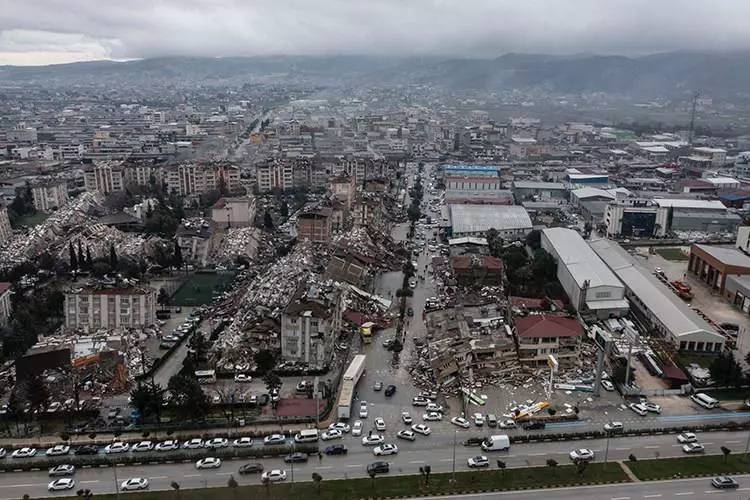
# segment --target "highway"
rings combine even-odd
[[[429,464],[434,472],[451,472],[453,468],[453,440],[445,436],[418,436],[415,442],[394,439],[395,429],[385,433],[387,442],[398,444],[400,453],[383,458],[373,456],[371,447],[362,447],[359,437],[347,436],[343,439],[329,442],[346,444],[350,450],[347,456],[311,456],[307,463],[295,464],[293,468],[294,481],[309,481],[313,472],[319,473],[326,479],[366,477],[366,465],[377,460],[385,460],[391,463],[391,474],[417,474],[420,466]],[[244,463],[261,462],[266,470],[279,468],[287,471],[288,481],[292,481],[292,466],[278,458],[227,460],[219,469],[196,470],[193,462],[115,467],[119,482],[134,477],[147,477],[152,490],[171,489],[170,483],[175,480],[183,489],[226,485],[231,475],[241,484],[260,484],[260,475],[239,476],[238,469]],[[562,442],[547,442],[512,445],[508,452],[485,453],[494,465],[495,460],[503,460],[510,468],[545,464],[548,458],[553,458],[560,463],[569,463],[569,451],[578,448],[590,448],[596,453],[595,461],[603,461],[607,444],[605,439]],[[639,459],[685,456],[673,435],[612,438],[609,444],[608,460],[625,460],[633,452]],[[48,478],[46,471],[10,472],[0,475],[0,499],[20,498],[25,494],[35,497],[47,495]],[[54,495],[74,494],[78,488],[89,488],[95,493],[114,492],[114,469],[110,467],[81,468],[75,473],[76,487],[72,490]],[[748,433],[714,432],[699,435],[699,441],[704,444],[708,454],[721,454],[720,447],[725,445],[736,453],[744,451]],[[468,470],[465,460],[483,452],[477,447],[466,447],[460,444],[462,432],[458,431],[455,452],[455,467],[457,471]],[[709,484],[705,479],[698,491],[703,492]],[[628,494],[606,496],[606,498],[632,497]],[[153,454],[144,453],[144,462]],[[605,498],[601,496],[591,496],[586,498]],[[205,450],[205,457],[211,453]],[[328,444],[321,443],[322,449]]]

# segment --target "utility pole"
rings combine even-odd
[[[456,447],[457,429],[454,429],[453,451],[452,464],[452,476],[451,483],[455,483],[455,477],[456,455]]]
[[[607,459],[608,461],[608,455],[610,440],[611,432],[607,430],[606,435],[606,443],[604,461],[604,467],[606,470]]]
[[[633,346],[633,339],[629,336],[629,341],[627,361],[625,379],[625,390],[628,394],[629,386],[630,372],[632,352]]]

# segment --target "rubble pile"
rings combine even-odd
[[[119,256],[135,256],[140,257],[149,254],[148,250],[150,241],[157,238],[134,233],[126,233],[114,228],[98,223],[94,223],[71,228],[66,239],[77,248],[79,241],[82,249],[90,249],[92,259],[109,256],[110,246],[114,245]],[[62,260],[68,260],[68,248],[67,243],[59,245],[57,257]]]
[[[234,262],[237,257],[244,256],[252,259],[257,255],[260,238],[260,230],[253,227],[245,227],[243,228],[231,228],[224,236],[222,241],[217,247],[215,253],[214,260],[219,263],[227,263]]]
[[[373,261],[373,266],[384,270],[391,270],[400,269],[404,261],[403,255],[398,251],[401,247],[395,243],[387,233],[369,230],[363,227],[354,227],[348,231],[334,236],[333,245],[336,254],[354,254]]]
[[[104,198],[99,192],[84,192],[54,213],[43,222],[32,228],[25,234],[16,235],[0,252],[0,268],[9,268],[35,257],[52,247],[67,242],[64,238],[69,234],[72,228],[93,224],[95,220],[91,213],[100,210]]]

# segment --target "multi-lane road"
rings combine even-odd
[[[74,494],[78,488],[89,488],[95,493],[115,492],[115,473],[119,481],[134,477],[148,477],[152,491],[170,489],[173,480],[183,488],[195,488],[226,485],[231,475],[241,484],[260,484],[260,474],[241,476],[237,472],[242,463],[261,462],[265,470],[278,469],[287,470],[288,480],[309,481],[314,471],[328,479],[367,477],[366,466],[377,460],[387,460],[391,465],[391,474],[418,474],[419,466],[430,465],[434,472],[452,472],[454,465],[453,435],[420,436],[413,442],[395,439],[396,428],[385,432],[386,442],[398,444],[400,453],[383,458],[374,456],[371,447],[362,446],[359,437],[347,435],[344,439],[330,442],[346,444],[350,452],[343,456],[310,456],[307,463],[285,464],[281,458],[226,460],[219,469],[197,470],[193,462],[147,465],[150,454],[143,454],[145,465],[87,468],[81,468],[75,473],[76,489],[54,495]],[[595,461],[603,461],[606,449],[608,460],[625,460],[632,453],[640,459],[685,456],[674,434],[636,437],[621,437],[609,439],[609,444],[603,439],[561,442],[546,442],[512,445],[508,452],[483,453],[490,458],[493,468],[495,460],[502,460],[511,468],[546,464],[547,458],[553,458],[560,463],[568,463],[570,450],[587,447],[595,452]],[[0,498],[19,498],[26,494],[35,497],[47,495],[47,470],[25,472],[10,472],[0,475]],[[725,446],[737,453],[743,452],[747,441],[747,433],[713,432],[698,435],[700,442],[705,445],[707,454],[720,454],[720,446]],[[461,444],[461,431],[456,430],[455,471],[468,470],[467,459],[483,452],[477,447],[466,447]],[[606,496],[591,496],[582,498],[642,498],[628,494],[610,494],[610,490],[606,490]],[[708,481],[704,480],[696,491],[708,490]]]

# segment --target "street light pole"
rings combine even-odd
[[[611,433],[607,430],[606,444],[605,449],[604,464],[604,468],[606,468],[606,466],[608,458],[608,453],[610,441],[610,437]]]
[[[456,455],[456,445],[457,429],[454,429],[453,451],[451,452],[453,453],[452,458],[452,477],[451,482],[455,484],[455,477]]]
[[[294,462],[295,444],[293,440],[292,443],[292,452],[290,464],[291,464],[291,484],[293,488],[294,480]]]
[[[747,457],[748,450],[750,447],[750,433],[748,433],[748,439],[747,439],[745,448],[744,453],[744,459],[748,458]]]
[[[121,499],[120,498],[119,482],[117,477],[116,466],[116,460],[113,458],[112,460],[114,483],[116,495],[117,500]]]

